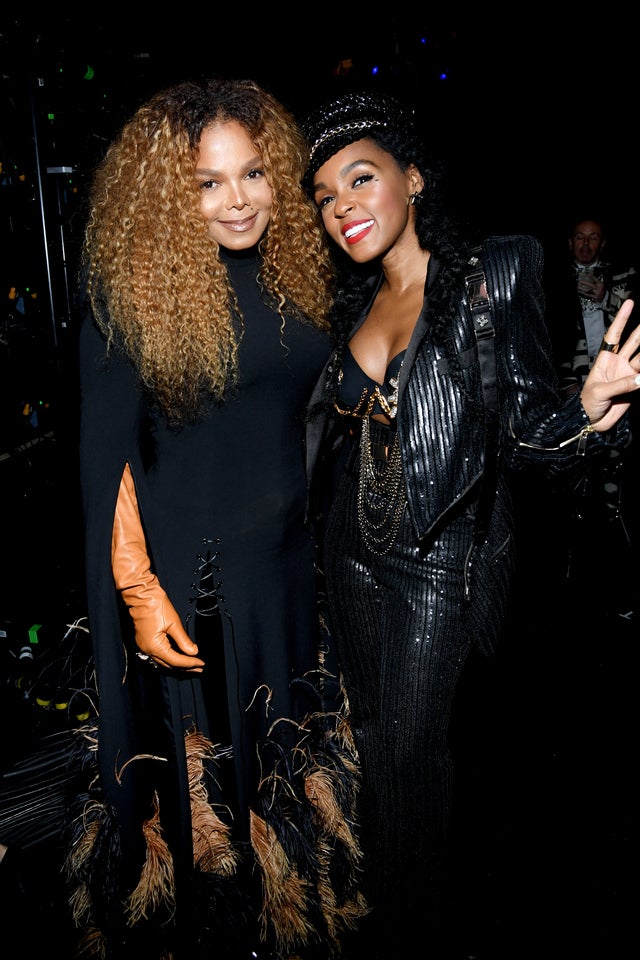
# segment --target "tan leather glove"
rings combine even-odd
[[[115,511],[112,540],[112,567],[115,585],[120,590],[134,623],[136,646],[156,664],[171,668],[177,667],[201,673],[204,662],[196,656],[198,648],[187,635],[176,611],[151,568],[139,512],[135,486],[129,465],[125,465]]]

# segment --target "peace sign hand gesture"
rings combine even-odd
[[[633,399],[632,395],[640,389],[640,324],[633,329],[621,347],[620,343],[625,326],[635,303],[629,299],[624,302],[606,333],[599,352],[581,391],[582,404],[595,431],[604,432],[612,428],[629,408]]]

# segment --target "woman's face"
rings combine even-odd
[[[366,262],[376,257],[383,256],[408,232],[414,237],[412,208],[409,203],[412,192],[421,190],[422,182],[416,168],[411,166],[404,172],[392,156],[367,137],[348,145],[335,154],[320,167],[313,179],[313,196],[322,216],[325,228],[332,239],[356,262]]]
[[[216,123],[204,130],[200,141],[195,173],[201,192],[201,210],[207,222],[209,235],[222,246],[231,250],[245,250],[258,243],[270,221],[273,198],[271,188],[266,178],[261,158],[243,126],[234,120]]]

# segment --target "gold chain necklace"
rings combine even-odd
[[[357,508],[359,525],[362,537],[369,550],[379,556],[385,555],[396,540],[406,505],[406,497],[403,480],[402,461],[397,429],[386,461],[374,461],[370,433],[370,418],[367,414],[362,420],[360,439],[360,467],[358,483]],[[389,381],[393,389],[387,400],[389,417],[396,418],[397,411],[399,381],[400,373]]]

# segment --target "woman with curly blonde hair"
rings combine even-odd
[[[88,603],[99,703],[97,732],[84,731],[98,768],[75,812],[67,868],[83,955],[152,958],[338,956],[342,934],[365,909],[358,890],[359,850],[352,824],[358,771],[342,695],[320,611],[313,532],[306,523],[307,491],[303,460],[304,410],[313,385],[329,354],[326,320],[334,276],[321,225],[301,185],[306,145],[290,112],[251,80],[187,81],[159,93],[137,111],[107,151],[94,177],[83,253],[82,288],[86,292],[80,334],[81,431],[80,444]]]

